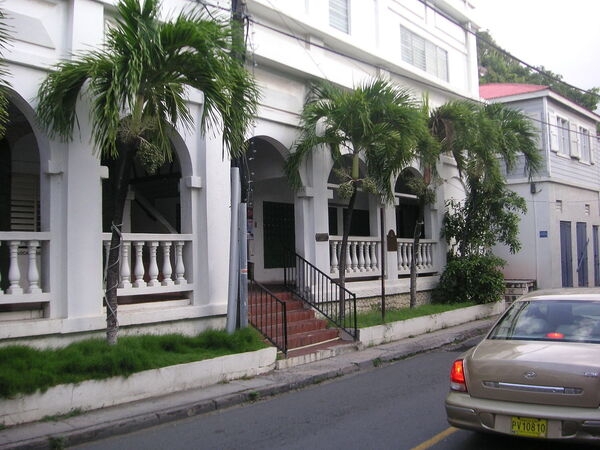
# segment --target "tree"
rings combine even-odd
[[[118,331],[117,312],[117,292],[121,226],[132,166],[136,157],[150,174],[172,157],[168,130],[178,122],[190,127],[194,124],[185,100],[187,87],[201,90],[204,95],[204,106],[200,126],[204,132],[209,127],[222,125],[224,149],[234,156],[243,151],[244,134],[256,112],[258,91],[253,79],[232,52],[231,30],[228,24],[207,18],[199,11],[183,12],[170,22],[159,21],[160,0],[120,0],[117,6],[116,26],[109,28],[105,47],[59,63],[38,88],[38,112],[40,120],[52,136],[71,141],[76,118],[75,107],[81,93],[89,94],[92,101],[91,113],[92,135],[97,154],[115,160],[109,176],[113,202],[112,232],[106,283],[107,327],[108,344],[116,344]]]
[[[595,110],[600,100],[600,88],[594,87],[586,91],[575,88],[562,81],[563,77],[546,69],[542,66],[533,68],[524,65],[498,46],[490,34],[486,31],[479,31],[477,35],[477,46],[480,71],[479,84],[496,83],[524,83],[548,86],[554,91],[591,111]]]
[[[357,191],[363,189],[377,194],[387,201],[393,200],[391,179],[415,157],[417,144],[428,134],[426,120],[421,110],[408,92],[383,79],[374,79],[349,90],[327,83],[316,84],[311,88],[301,115],[300,137],[294,145],[294,151],[286,162],[286,172],[292,187],[300,187],[299,166],[309,153],[323,145],[329,149],[335,162],[341,159],[342,154],[349,154],[352,159],[351,168],[339,170],[338,175],[343,180],[339,190],[349,201],[343,228],[341,254],[345,256]],[[345,285],[345,258],[341,256],[339,265],[340,285]],[[361,178],[358,167],[362,157],[366,165],[366,176]]]
[[[507,189],[503,163],[507,172],[514,171],[520,158],[526,174],[530,179],[539,168],[542,162],[537,143],[538,135],[529,118],[523,113],[500,104],[477,104],[464,100],[443,104],[433,112],[431,120],[432,133],[437,136],[442,146],[442,150],[453,155],[467,192],[464,204],[450,203],[450,210],[446,214],[444,232],[447,240],[456,244],[456,256],[466,256],[480,253],[482,248],[488,251],[496,242],[506,243],[512,252],[518,251],[520,247],[518,240],[518,213],[526,211],[524,200]]]

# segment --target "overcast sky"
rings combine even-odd
[[[600,0],[474,0],[476,19],[481,27],[488,30],[498,45],[520,59],[533,66],[542,66],[555,73],[562,75],[564,81],[579,88],[586,89],[600,86]]]

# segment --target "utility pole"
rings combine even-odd
[[[229,289],[227,323],[227,330],[230,334],[238,327],[247,327],[248,321],[247,286],[248,282],[247,239],[247,222],[248,180],[246,155],[241,155],[231,161],[231,209],[229,283]],[[245,60],[244,17],[245,0],[232,0],[232,57],[244,64]]]

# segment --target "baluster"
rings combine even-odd
[[[372,243],[370,242],[366,242],[365,245],[366,246],[365,251],[365,270],[368,271],[372,271],[373,269],[372,262],[370,254],[371,254],[371,249]]]
[[[404,242],[400,242],[399,245],[400,258],[399,265],[399,270],[403,272],[406,270],[406,247]]]
[[[136,241],[134,244],[136,255],[134,271],[134,275],[135,279],[133,286],[137,288],[146,286],[146,282],[143,279],[144,273],[143,258],[142,260],[143,248],[145,243],[142,241]]]
[[[172,269],[170,255],[170,248],[173,243],[169,241],[165,241],[161,243],[163,257],[163,261],[162,272],[163,276],[162,285],[165,286],[170,286],[174,284],[172,278],[171,280]]]
[[[335,273],[338,269],[338,263],[339,265],[338,256],[338,242],[334,241],[331,241],[330,246],[330,273]]]
[[[428,268],[432,269],[434,265],[433,256],[433,245],[432,243],[428,243],[427,247],[428,251],[427,253],[428,255]]]
[[[377,249],[377,243],[372,241],[370,251],[371,249],[371,258],[372,270],[375,271],[379,268],[378,264]]]
[[[365,243],[361,241],[361,242],[358,243],[358,270],[361,272],[365,271],[365,256],[364,258]]]
[[[430,267],[430,256],[429,252],[430,248],[430,244],[426,243],[424,243],[423,245],[422,243],[423,249],[423,260],[422,265],[423,263],[423,268],[425,269]]]
[[[131,278],[130,257],[130,253],[131,243],[129,242],[122,241],[121,247],[122,251],[121,257],[120,274],[121,280],[119,284],[120,288],[132,288]]]
[[[349,241],[347,244],[345,259],[346,263],[345,267],[345,271],[348,272],[351,270],[351,266],[352,262],[351,257],[351,244]]]
[[[39,285],[39,272],[37,264],[37,250],[39,246],[39,241],[29,241],[28,246],[28,274],[29,286],[27,292],[32,294],[41,293],[42,291]]]
[[[149,280],[147,284],[149,287],[159,286],[160,284],[157,278],[158,278],[159,272],[157,262],[157,253],[158,241],[152,241],[148,243],[149,251],[149,263],[148,272]]]
[[[176,277],[175,284],[180,285],[188,284],[184,276],[185,274],[185,269],[183,259],[183,251],[184,241],[177,241],[175,244],[175,250],[176,258],[175,273]]]
[[[9,241],[9,269],[8,274],[9,286],[7,290],[7,294],[22,294],[23,290],[20,286],[20,280],[21,276],[20,271],[18,265],[18,248],[20,244],[20,241]]]
[[[417,263],[417,267],[420,271],[421,270],[424,268],[424,262],[423,249],[424,249],[422,244],[419,244],[417,255],[418,257]]]
[[[351,248],[351,266],[352,272],[357,272],[358,265],[357,248],[357,242],[352,242],[351,244],[350,242]]]

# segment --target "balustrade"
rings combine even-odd
[[[420,240],[419,245],[415,253],[417,273],[435,273],[438,269],[438,265],[435,256],[435,247],[438,243],[433,240]],[[413,241],[408,239],[397,239],[397,262],[399,275],[405,275],[410,274],[410,270],[412,258]]]
[[[346,277],[375,276],[381,273],[381,269],[378,260],[378,253],[380,250],[380,243],[376,237],[349,237],[346,253],[344,256]],[[335,236],[330,237],[330,273],[337,274],[339,270],[339,262],[342,258],[341,254],[341,237]]]
[[[7,251],[3,253],[6,280],[1,280],[4,273],[0,272],[0,285],[6,285],[6,291],[0,290],[0,303],[5,304],[15,302],[44,302],[48,301],[47,295],[43,292],[41,273],[45,273],[41,264],[44,258],[40,258],[45,247],[44,243],[49,241],[49,233],[41,232],[0,232],[0,247],[6,247]]]
[[[131,295],[166,292],[187,291],[193,288],[188,282],[187,274],[189,270],[184,263],[184,253],[186,246],[191,245],[191,235],[140,234],[124,233],[122,240],[119,271],[118,295]],[[105,234],[104,238],[105,258],[107,258],[110,247],[110,236]]]
[[[380,259],[380,248],[381,244],[378,237],[350,237],[345,257],[346,265],[345,270],[347,278],[375,276],[381,274]],[[439,269],[439,263],[436,252],[437,240],[421,239],[416,254],[416,265],[418,273],[436,273]],[[398,239],[396,252],[398,275],[403,276],[409,275],[412,258],[413,239]],[[339,263],[341,259],[341,236],[330,236],[330,273],[338,275],[339,270]],[[389,263],[394,264],[391,257]]]

